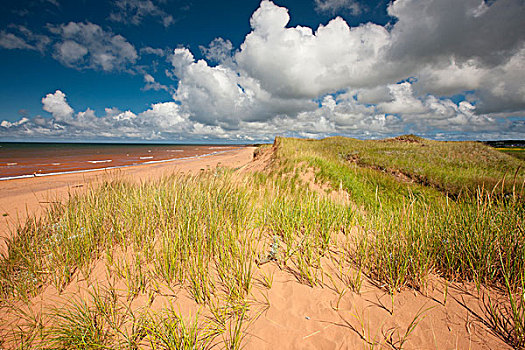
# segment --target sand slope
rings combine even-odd
[[[392,298],[383,288],[365,277],[359,291],[352,289],[340,270],[353,271],[350,263],[336,260],[339,252],[335,251],[331,259],[322,258],[323,273],[320,285],[312,287],[300,282],[297,278],[296,268],[292,263],[281,265],[271,262],[255,268],[255,285],[250,296],[250,311],[245,326],[243,344],[246,349],[511,349],[487,327],[486,305],[473,285],[451,283],[434,276],[425,291],[403,290]],[[40,215],[52,201],[67,199],[68,193],[77,192],[104,179],[107,174],[103,172],[63,175],[50,177],[0,182],[1,201],[0,210],[9,215],[2,222],[2,237],[9,237],[15,224],[22,221],[29,215]],[[271,148],[252,162],[254,148],[244,148],[232,152],[186,161],[140,166],[111,172],[111,177],[117,175],[136,181],[154,179],[171,172],[198,172],[218,165],[242,168],[244,172],[265,170],[271,161]],[[95,263],[88,279],[78,272],[73,281],[60,293],[50,285],[31,301],[33,309],[43,309],[63,305],[65,300],[84,295],[94,284],[103,285],[111,282],[102,259]],[[189,318],[202,308],[182,289],[177,290],[160,290],[153,301],[145,295],[139,295],[129,304],[132,309],[149,308],[155,312],[171,304]],[[270,276],[273,281],[271,288],[264,287],[263,276]],[[352,237],[352,231],[348,237],[339,236],[341,248],[345,244],[344,240]],[[125,286],[116,285],[117,289],[125,290]],[[218,341],[218,349],[224,345]]]

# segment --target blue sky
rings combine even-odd
[[[408,133],[439,139],[523,139],[525,135],[525,21],[525,6],[522,0],[397,0],[393,1],[323,0],[230,1],[126,0],[94,1],[27,0],[7,2],[0,17],[0,140],[125,141],[268,141],[278,135],[308,137],[340,135],[362,138],[379,138]]]

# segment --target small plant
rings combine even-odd
[[[226,349],[234,350],[238,350],[242,348],[242,342],[245,336],[244,329],[244,321],[246,316],[247,308],[246,306],[241,306],[239,311],[235,312],[233,317],[230,320],[227,327],[228,337],[224,340],[224,344]]]
[[[372,329],[377,330],[376,326],[371,328],[369,321],[367,323],[364,313],[360,315],[356,313],[351,315],[358,321],[360,328],[358,329],[351,327],[361,338],[364,342],[364,348],[370,350],[374,349],[381,344],[376,333],[376,335],[372,335]]]
[[[509,300],[493,299],[488,295],[484,298],[485,310],[491,327],[509,343],[518,349],[525,349],[525,282],[525,278],[522,277],[520,286],[514,287],[510,284],[510,280],[505,273],[505,295]]]
[[[273,272],[265,273],[263,272],[265,271],[261,271],[262,277],[262,283],[265,288],[270,289],[272,288],[274,276]]]
[[[391,328],[383,332],[383,335],[387,343],[395,349],[399,350],[403,349],[410,335],[415,329],[421,321],[425,318],[424,314],[430,310],[434,308],[434,307],[423,309],[424,306],[422,306],[415,315],[406,329],[404,333],[400,333],[399,328],[397,327]]]
[[[148,335],[147,338],[150,344],[153,349],[197,349],[206,348],[217,334],[215,330],[207,327],[199,325],[199,316],[197,313],[191,321],[185,321],[180,314],[171,307],[160,315],[155,316],[151,316],[149,322],[146,327]]]
[[[102,296],[98,291],[91,293],[92,304],[83,299],[77,300],[73,300],[64,308],[55,308],[51,314],[50,328],[45,329],[45,345],[54,349],[61,349],[84,348],[89,349],[106,348],[116,343],[117,339],[115,332],[121,325],[121,318],[117,309],[116,299],[107,294]]]

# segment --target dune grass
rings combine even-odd
[[[525,160],[525,148],[515,147],[508,147],[504,148],[495,148],[501,152],[505,153],[521,160]]]
[[[271,262],[290,272],[300,282],[312,287],[324,287],[328,275],[322,261],[350,261],[352,270],[340,269],[340,277],[347,285],[340,293],[342,298],[347,288],[358,294],[364,275],[377,282],[393,295],[405,288],[424,290],[430,274],[437,274],[451,281],[473,281],[479,286],[499,287],[507,297],[503,302],[489,297],[487,304],[492,327],[506,341],[517,348],[525,346],[525,301],[523,297],[525,277],[524,182],[524,162],[477,143],[436,142],[408,135],[396,139],[377,141],[362,141],[337,137],[323,140],[276,139],[273,165],[270,171],[242,175],[219,167],[196,176],[170,176],[159,181],[137,184],[116,180],[107,182],[50,209],[45,216],[28,220],[8,243],[8,253],[0,258],[0,306],[29,301],[49,285],[63,292],[79,276],[88,280],[95,264],[103,260],[110,279],[124,283],[126,290],[118,290],[110,285],[44,313],[53,323],[25,322],[24,331],[7,333],[28,348],[54,349],[79,348],[206,348],[217,346],[234,349],[242,348],[245,330],[256,316],[253,292],[257,279],[266,288],[272,288],[273,276],[261,274],[256,264]],[[202,310],[188,319],[171,306],[155,313],[134,309],[130,306],[137,297],[147,296],[150,302],[164,294],[161,290],[185,291]],[[308,169],[314,169],[316,182],[331,184],[331,189],[311,189],[301,175]],[[346,193],[349,202],[335,201],[324,192]]]
[[[474,281],[478,286],[485,285],[505,289],[508,303],[491,305],[491,315],[505,325],[500,332],[507,341],[517,347],[524,347],[525,301],[524,293],[525,249],[525,179],[524,162],[478,143],[464,142],[436,142],[408,135],[395,139],[376,141],[363,141],[337,137],[320,140],[276,139],[277,153],[280,162],[279,171],[286,172],[302,164],[314,168],[319,180],[331,183],[334,190],[340,188],[347,191],[352,201],[361,207],[359,222],[364,228],[355,243],[351,255],[375,279],[385,284],[390,292],[394,293],[407,286],[423,290],[429,273],[436,273],[452,281]]]
[[[460,280],[473,280],[478,283],[503,282],[507,273],[513,286],[517,286],[525,266],[525,237],[523,225],[525,173],[523,163],[481,144],[430,141],[408,135],[397,139],[383,141],[362,141],[336,137],[318,141],[291,139],[278,139],[279,147],[278,155],[282,163],[281,169],[292,168],[305,162],[316,170],[317,178],[331,183],[334,189],[341,188],[348,192],[353,202],[361,206],[366,213],[362,221],[368,234],[361,239],[373,241],[356,245],[368,246],[371,252],[357,251],[368,263],[375,275],[396,289],[407,283],[413,287],[420,286],[425,275],[437,269],[448,278]],[[358,163],[348,159],[348,154],[360,154]],[[422,176],[427,180],[422,183],[418,181]]]
[[[95,262],[104,261],[109,275],[127,286],[117,302],[131,301],[141,295],[155,294],[159,285],[170,289],[183,288],[198,303],[212,314],[214,328],[202,327],[203,317],[188,321],[169,310],[160,315],[147,316],[142,342],[149,342],[160,348],[180,348],[207,347],[214,338],[222,336],[225,347],[235,349],[241,346],[258,257],[266,258],[273,248],[272,259],[291,266],[300,280],[316,285],[319,281],[319,257],[327,252],[332,232],[348,225],[352,214],[350,210],[302,187],[290,184],[295,180],[273,179],[264,174],[234,178],[232,171],[219,168],[198,176],[173,176],[157,182],[134,184],[118,181],[109,182],[50,210],[46,216],[28,221],[8,243],[8,253],[0,260],[0,293],[3,301],[18,300],[28,301],[49,285],[63,292],[78,274],[88,279]],[[46,311],[54,318],[51,328],[42,333],[42,341],[31,344],[43,348],[71,348],[75,344],[82,348],[108,347],[123,344],[122,336],[115,333],[116,326],[101,315],[126,313],[122,305],[99,303],[100,294],[93,294],[90,298],[76,300],[59,309]]]

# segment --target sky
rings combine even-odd
[[[274,0],[215,1],[147,0],[6,0],[0,14],[0,141],[234,142],[239,143],[268,142],[279,136],[319,138],[340,135],[364,139],[390,137],[410,133],[437,140],[476,140],[525,139],[525,0]]]

